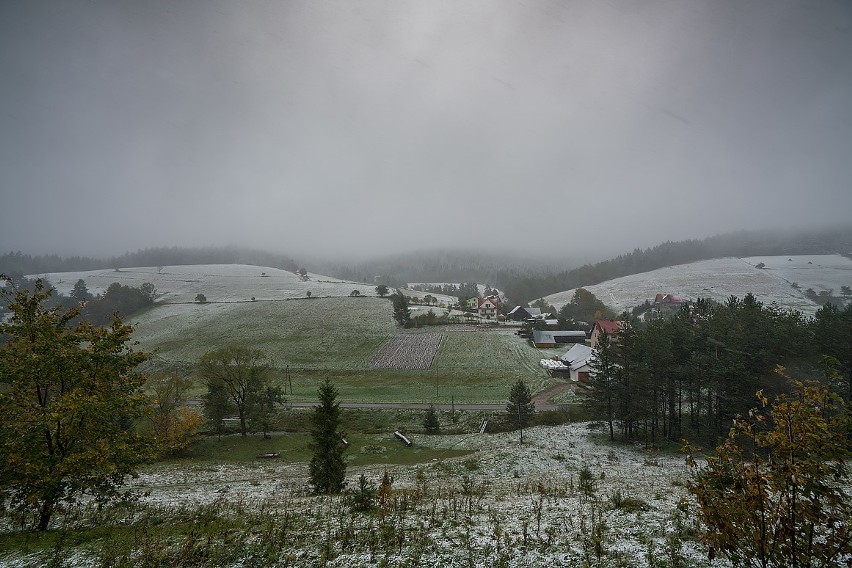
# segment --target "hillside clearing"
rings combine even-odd
[[[672,293],[691,300],[701,297],[723,302],[732,295],[742,297],[749,293],[765,304],[775,303],[783,308],[797,310],[806,315],[813,315],[820,307],[804,296],[804,290],[811,287],[818,291],[833,288],[837,293],[841,285],[852,285],[852,260],[838,255],[815,255],[809,256],[752,257],[743,259],[731,258],[716,259],[669,267],[615,279],[598,284],[584,287],[617,312],[631,309],[647,300],[653,300],[657,293]],[[575,289],[548,295],[544,299],[558,309],[570,301]],[[760,270],[754,266],[763,261],[768,268]],[[790,285],[797,281],[801,287],[797,290]]]

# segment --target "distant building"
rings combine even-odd
[[[541,314],[541,309],[539,308],[517,306],[508,313],[508,318],[515,321],[525,321],[530,319],[539,317]]]
[[[659,315],[670,315],[678,311],[685,302],[685,300],[678,296],[673,294],[664,294],[658,293],[652,305],[652,310]]]
[[[585,383],[588,379],[589,373],[591,369],[590,364],[595,352],[591,347],[583,344],[575,344],[564,354],[559,359],[569,370],[571,379],[577,382]]]
[[[591,333],[590,345],[594,350],[597,346],[601,336],[605,331],[612,341],[617,341],[617,336],[620,330],[621,322],[620,320],[596,320],[595,324]]]
[[[533,330],[531,340],[536,348],[553,348],[559,345],[575,343],[585,343],[587,336],[585,331],[561,331],[539,330]]]
[[[488,296],[490,297],[478,298],[477,310],[480,316],[489,319],[496,318],[497,312],[499,308],[499,301],[496,296]]]

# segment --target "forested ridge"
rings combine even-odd
[[[288,256],[253,249],[234,247],[202,247],[198,248],[176,247],[159,247],[142,249],[111,258],[97,258],[80,256],[62,257],[58,255],[30,255],[17,251],[0,255],[0,273],[25,275],[58,272],[81,271],[149,266],[190,265],[195,264],[245,264],[271,267],[294,271],[298,268],[296,262]]]
[[[817,254],[852,254],[852,226],[804,231],[742,231],[698,239],[665,242],[650,248],[634,250],[607,260],[571,268],[564,265],[580,244],[555,245],[549,255],[560,260],[548,260],[539,253],[535,256],[525,257],[521,254],[496,251],[446,250],[417,251],[352,263],[321,261],[303,262],[311,271],[358,282],[374,282],[378,276],[388,286],[398,287],[411,282],[474,282],[494,286],[502,290],[512,303],[519,304],[554,293],[600,283],[611,279],[670,266],[723,257]],[[252,249],[232,247],[163,247],[143,249],[106,259],[79,256],[63,257],[56,255],[34,256],[17,251],[0,255],[0,272],[19,275],[143,266],[160,266],[194,264],[247,264],[272,267],[295,271],[300,265],[289,256]]]

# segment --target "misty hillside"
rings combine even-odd
[[[544,276],[552,270],[552,265],[546,256],[537,254],[526,256],[522,254],[498,251],[453,249],[425,249],[406,253],[373,258],[362,262],[349,264],[320,262],[316,270],[350,280],[372,283],[376,277],[384,277],[397,285],[413,282],[476,282],[482,284],[490,284],[533,275]],[[569,251],[558,251],[560,256]]]
[[[63,257],[54,254],[35,256],[19,252],[10,252],[0,256],[0,273],[13,274],[41,274],[55,272],[88,271],[92,270],[140,267],[151,267],[177,265],[230,264],[243,264],[271,267],[294,272],[298,267],[295,261],[288,256],[259,250],[239,247],[206,247],[192,248],[175,246],[144,249],[109,258],[98,258],[79,256]]]
[[[637,249],[610,259],[577,267],[566,266],[565,258],[570,255],[580,258],[583,246],[591,246],[584,240],[554,246],[549,258],[541,251],[528,255],[446,250],[423,251],[386,257],[350,265],[324,265],[322,271],[343,279],[371,282],[379,275],[396,285],[408,282],[457,282],[474,281],[495,286],[503,290],[511,302],[518,304],[574,288],[593,285],[615,278],[646,272],[660,268],[716,258],[785,255],[813,255],[847,253],[852,252],[852,227],[802,231],[743,231],[706,238],[664,243],[645,249]]]
[[[375,257],[364,261],[347,263],[318,259],[305,259],[302,265],[310,270],[343,280],[372,284],[378,277],[391,286],[400,287],[409,282],[475,282],[494,286],[502,290],[511,302],[518,304],[579,287],[587,287],[617,278],[697,261],[730,257],[843,254],[852,253],[852,226],[798,231],[743,231],[706,238],[664,243],[650,248],[640,249],[598,262],[571,267],[569,258],[584,258],[585,241],[570,242],[562,246],[554,246],[551,253],[539,251],[526,255],[501,251],[452,249],[417,250],[408,253]],[[215,247],[193,248],[172,247],[145,249],[106,259],[86,257],[34,256],[17,252],[0,255],[0,273],[34,274],[150,266],[237,264],[264,266],[293,272],[300,266],[289,256],[252,249],[233,247]]]
[[[648,300],[652,302],[657,294],[673,294],[688,300],[703,298],[723,303],[732,295],[741,298],[750,293],[764,304],[776,303],[781,308],[798,311],[810,317],[820,308],[819,294],[829,295],[836,304],[842,286],[852,286],[852,260],[839,255],[824,255],[788,256],[784,255],[741,258],[722,258],[672,266],[610,280],[585,288],[618,313],[630,310]],[[544,300],[558,309],[572,300],[575,289],[545,296]],[[808,298],[808,289],[813,294],[814,298]]]

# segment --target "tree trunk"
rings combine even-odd
[[[47,530],[54,510],[55,504],[53,496],[51,495],[46,497],[42,504],[39,515],[39,519],[37,527],[38,531],[42,532]]]

